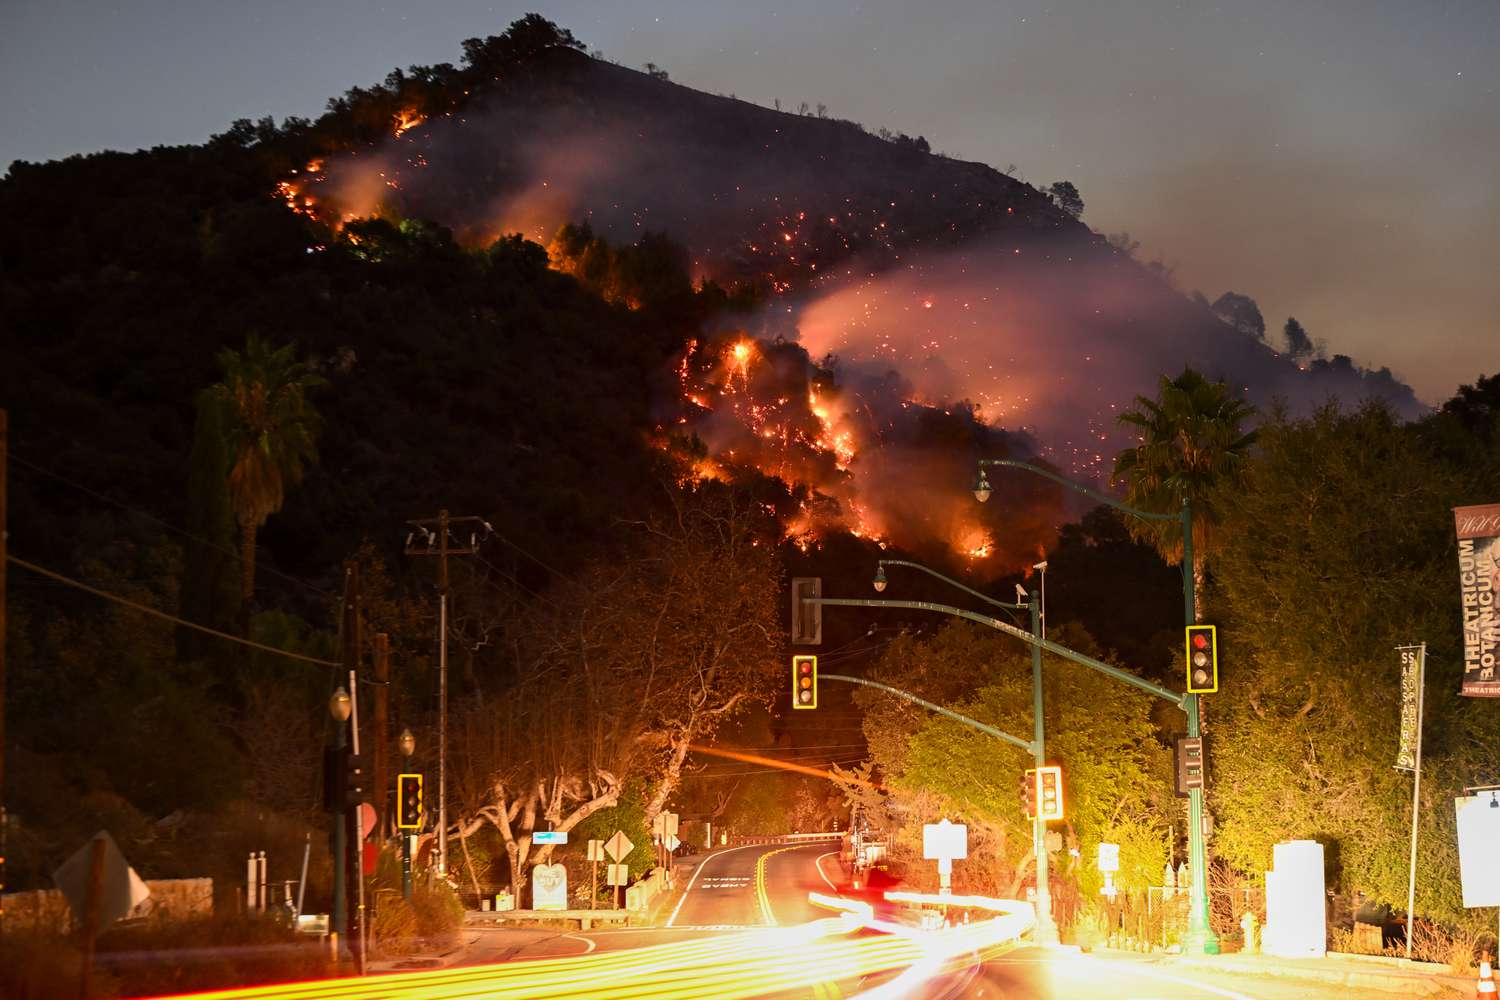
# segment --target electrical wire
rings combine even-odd
[[[340,667],[342,663],[303,655],[256,642],[195,623],[109,592],[32,563],[7,553],[6,560],[23,568],[51,579],[153,617],[229,641],[287,658],[321,666]]]
[[[243,553],[196,535],[146,511],[127,504],[20,456],[12,450],[9,455],[11,460],[31,470],[56,480],[99,500],[114,505],[127,512],[141,517],[188,539],[227,555],[239,562],[243,560]],[[307,582],[259,563],[256,568],[260,572],[281,578],[327,598],[334,599],[338,596]]]

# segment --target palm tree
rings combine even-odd
[[[1177,513],[1185,500],[1191,502],[1193,514],[1193,570],[1197,593],[1202,594],[1205,561],[1218,547],[1215,501],[1218,489],[1240,482],[1256,432],[1242,430],[1242,424],[1255,413],[1253,407],[1231,396],[1224,381],[1211,382],[1189,367],[1175,379],[1162,376],[1158,400],[1137,396],[1137,408],[1120,415],[1120,421],[1138,428],[1140,443],[1117,454],[1112,480],[1126,483],[1126,503],[1152,513]],[[1134,538],[1152,543],[1169,564],[1181,564],[1183,545],[1181,524],[1176,521],[1147,521],[1131,518],[1126,523]]]
[[[228,489],[230,504],[241,533],[242,620],[247,618],[254,585],[256,531],[283,506],[287,488],[301,480],[304,464],[316,461],[315,440],[322,420],[307,399],[307,392],[325,381],[294,358],[293,345],[274,348],[265,339],[248,336],[243,354],[225,347],[216,357],[225,374],[211,392],[223,403],[229,451]]]

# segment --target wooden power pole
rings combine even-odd
[[[389,807],[392,791],[389,785],[389,683],[390,679],[389,642],[387,633],[376,633],[373,643],[374,693],[372,771],[374,799],[377,814],[375,828],[377,841],[383,840],[388,830]]]
[[[478,553],[478,537],[471,533],[466,543],[456,542],[449,536],[452,528],[465,524],[481,526],[487,535],[491,530],[488,522],[477,516],[451,517],[444,508],[436,518],[419,519],[408,521],[413,530],[408,536],[406,554],[412,556],[437,556],[439,561],[438,579],[439,601],[439,744],[437,812],[437,839],[438,873],[446,876],[448,872],[446,789],[448,687],[447,682],[448,557]]]

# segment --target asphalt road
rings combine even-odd
[[[831,893],[841,873],[831,844],[731,848],[705,857],[694,871],[662,927],[564,932],[549,929],[479,931],[479,940],[467,952],[464,965],[500,963],[521,959],[578,957],[676,942],[705,940],[774,926],[791,927],[830,915],[807,900],[809,890]],[[964,997],[991,1000],[1106,997],[1127,1000],[1336,1000],[1350,1000],[1358,991],[1288,979],[1245,977],[1198,969],[1179,969],[1162,957],[1051,951],[1020,945],[1006,954],[946,974],[902,995],[933,1000]],[[848,998],[891,979],[890,973],[859,980],[842,979],[796,995]]]

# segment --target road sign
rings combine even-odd
[[[593,862],[603,861],[605,856],[604,853],[604,841],[595,839],[588,840],[586,860]]]
[[[926,824],[923,828],[923,836],[924,858],[942,860],[966,859],[967,855],[967,829],[966,825],[952,823],[945,818],[936,824]]]
[[[533,845],[563,845],[568,843],[568,833],[564,831],[534,831],[532,837]]]
[[[101,830],[54,871],[52,879],[67,901],[80,925],[88,922],[87,911],[90,893],[90,881],[95,841],[103,840],[102,859],[95,903],[97,907],[97,927],[101,930],[124,916],[135,906],[150,896],[150,890],[129,865],[110,834]]]
[[[532,868],[533,910],[563,910],[567,908],[567,870],[565,866],[560,864],[539,864]]]
[[[1101,843],[1098,846],[1098,853],[1097,866],[1100,872],[1111,873],[1119,871],[1119,844]]]
[[[607,884],[610,886],[625,886],[628,882],[628,870],[629,866],[625,864],[609,864],[607,867]]]
[[[668,812],[660,812],[653,821],[652,832],[654,839],[661,840],[668,836],[677,835],[679,827],[679,814]]]
[[[619,862],[634,849],[633,843],[626,837],[622,831],[617,831],[604,845],[606,851],[615,862]],[[609,884],[624,884],[613,882]]]
[[[664,841],[664,845],[669,852],[675,852],[681,844],[680,839],[674,834],[668,834]]]

